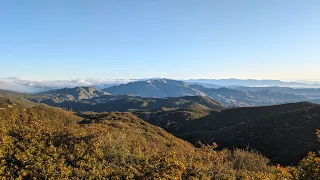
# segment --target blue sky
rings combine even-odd
[[[37,0],[21,1],[13,0],[1,2],[0,11],[0,77],[26,77],[38,79],[67,79],[80,77],[113,78],[165,77],[178,79],[199,78],[245,78],[295,80],[320,80],[320,10],[320,0],[174,0],[96,0],[92,1],[84,0],[66,0],[45,1]]]

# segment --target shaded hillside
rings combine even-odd
[[[158,127],[153,126],[143,121],[130,113],[110,113],[98,114],[83,120],[70,112],[42,105],[26,109],[20,109],[15,106],[0,110],[0,168],[0,178],[5,179],[112,179],[243,179],[252,178],[256,179],[267,178],[272,179],[293,178],[292,168],[285,169],[268,165],[268,159],[255,152],[247,152],[242,150],[226,151],[213,151],[214,146],[203,146],[196,148],[186,142],[177,138]]]
[[[232,127],[227,127],[211,133],[209,134],[217,143],[221,142],[226,147],[240,147],[242,148],[248,145],[252,148],[256,149],[260,151],[275,162],[279,162],[283,164],[295,164],[305,156],[308,151],[316,152],[320,147],[317,137],[314,134],[316,129],[320,129],[320,107],[314,108],[293,111],[262,118],[258,120],[236,125]]]
[[[306,103],[302,102],[303,103],[295,103],[278,105],[272,106],[252,107],[248,107],[236,108],[228,109],[217,112],[213,112],[209,115],[191,122],[190,122],[184,126],[184,131],[189,132],[187,131],[200,130],[217,130],[221,128],[232,126],[236,124],[254,120],[264,117],[271,116],[278,113],[289,112],[302,109],[307,109],[313,107],[320,107],[319,105],[310,103]]]
[[[26,95],[31,101],[38,102],[42,102],[44,103],[52,101],[56,103],[62,102],[65,101],[71,101],[85,99],[89,99],[106,95],[110,95],[109,93],[102,91],[95,87],[78,87],[74,88],[68,88],[53,90],[38,94],[34,95]]]
[[[246,108],[240,108],[224,110],[220,112],[213,112],[209,115],[203,117],[192,121],[187,121],[179,130],[174,133],[178,136],[195,143],[199,140],[206,143],[217,142],[222,147],[239,147],[243,148],[249,146],[260,151],[275,162],[279,162],[285,164],[297,163],[309,151],[314,151],[319,148],[316,137],[314,135],[315,131],[320,128],[320,106],[309,103],[298,103],[296,104],[288,104],[277,106]]]

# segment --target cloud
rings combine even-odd
[[[113,85],[123,84],[134,81],[136,80],[114,79],[102,79],[88,78],[82,79],[60,80],[49,81],[43,80],[38,80],[26,78],[21,78],[13,77],[11,78],[0,78],[0,89],[13,91],[27,93],[34,93],[41,92],[49,90],[62,88],[69,87],[69,88],[83,86],[97,86],[101,88],[109,87]]]

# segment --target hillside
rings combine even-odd
[[[314,151],[319,148],[316,137],[314,135],[315,131],[320,128],[320,106],[315,104],[307,103],[297,103],[295,104],[288,104],[276,106],[244,108],[239,108],[224,110],[220,112],[212,112],[208,115],[192,121],[187,121],[182,125],[178,131],[173,131],[177,136],[194,143],[199,141],[206,143],[217,142],[221,147],[230,147],[228,148],[239,147],[244,148],[247,146],[260,151],[274,162],[285,164],[297,163],[308,151]]]
[[[217,131],[212,132],[209,136],[213,138],[217,142],[223,142],[224,146],[232,148],[235,147],[239,147],[243,148],[248,145],[252,148],[256,149],[260,151],[275,162],[279,162],[283,164],[295,164],[305,156],[308,151],[316,152],[320,147],[318,140],[314,134],[320,127],[320,107],[315,108],[305,109],[282,113],[259,119],[259,120],[247,122],[230,127],[223,128]]]
[[[192,130],[188,128],[199,130],[215,130],[226,127],[236,124],[257,119],[262,117],[271,116],[278,113],[289,112],[302,109],[306,109],[314,107],[320,107],[320,105],[309,103],[301,102],[303,103],[294,103],[271,106],[251,107],[232,108],[220,111],[211,113],[211,114],[195,121],[190,122],[189,124],[185,126],[185,131]]]
[[[5,179],[72,179],[76,178],[93,179],[238,179],[251,178],[260,179],[264,177],[269,179],[288,178],[293,178],[293,169],[268,166],[268,159],[255,152],[249,152],[237,149],[233,151],[214,151],[215,146],[207,146],[203,145],[199,148],[195,148],[189,143],[177,138],[158,127],[153,126],[143,121],[130,113],[106,113],[94,115],[85,119],[76,116],[71,112],[61,110],[56,108],[42,105],[25,109],[14,106],[0,110],[0,168],[0,178]]]
[[[30,101],[25,98],[25,94],[23,94],[15,92],[3,90],[0,90],[0,100],[1,106],[0,108],[4,108],[5,107],[14,105],[18,106],[22,108],[27,108],[32,107],[36,105],[37,104]]]

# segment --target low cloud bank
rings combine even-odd
[[[15,78],[0,78],[0,89],[18,92],[29,93],[34,93],[41,92],[49,90],[63,88],[67,87],[69,88],[83,86],[97,86],[100,88],[104,88],[109,87],[113,85],[123,84],[134,81],[135,80],[113,79],[98,79],[90,78],[82,79],[60,80],[49,81],[43,80],[37,80],[26,78],[17,78],[13,77]]]

